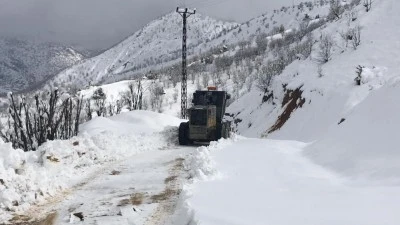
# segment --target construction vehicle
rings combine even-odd
[[[189,121],[181,123],[179,127],[179,145],[189,145],[195,142],[202,143],[219,140],[221,138],[229,138],[230,136],[231,125],[230,121],[224,121],[223,116],[225,115],[226,103],[231,96],[224,91],[217,91],[216,87],[209,87],[207,91],[197,91],[193,94],[192,107],[188,109]]]

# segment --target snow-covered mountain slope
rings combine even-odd
[[[60,74],[47,85],[51,87],[64,85],[66,86],[71,85],[80,88],[92,84],[96,84],[109,83],[131,78],[137,74],[150,72],[162,68],[169,67],[179,62],[181,54],[182,24],[182,19],[177,13],[173,12],[162,17],[150,23],[142,29],[102,54],[64,71]],[[227,45],[236,45],[240,42],[250,41],[257,35],[266,33],[276,32],[281,25],[288,28],[296,28],[303,22],[305,17],[312,20],[321,15],[326,15],[329,9],[328,1],[319,1],[314,4],[302,4],[291,7],[283,7],[279,10],[273,10],[264,14],[245,23],[240,24],[218,21],[200,14],[192,15],[188,20],[188,57],[201,56],[211,50],[220,48]]]
[[[307,142],[316,141],[307,148],[306,154],[319,163],[344,174],[353,176],[361,179],[370,178],[389,180],[400,175],[397,159],[399,157],[397,140],[395,135],[399,122],[397,114],[399,109],[395,101],[399,88],[400,77],[398,73],[400,69],[399,58],[400,46],[397,38],[399,34],[397,28],[400,23],[400,17],[396,14],[400,9],[400,2],[393,0],[375,0],[371,11],[367,12],[361,4],[353,10],[358,15],[356,20],[352,21],[344,14],[341,19],[326,24],[323,29],[314,32],[314,36],[318,37],[324,34],[331,36],[335,43],[332,53],[332,59],[318,68],[317,58],[320,47],[317,42],[313,49],[312,59],[300,60],[293,63],[286,68],[281,75],[275,77],[272,82],[273,100],[261,104],[264,93],[254,90],[232,104],[228,111],[237,117],[239,132],[247,136],[263,136],[268,138],[297,140]],[[361,43],[356,49],[347,46],[340,33],[361,25]],[[356,67],[362,66],[360,86],[356,85]]]
[[[298,28],[299,24],[305,21],[314,20],[317,18],[327,16],[329,9],[329,1],[325,0],[304,3],[293,6],[288,6],[273,10],[267,11],[262,15],[252,19],[240,25],[240,26],[224,35],[208,43],[205,43],[198,47],[204,49],[208,49],[222,45],[235,44],[245,41],[250,41],[257,35],[262,34],[279,33],[278,29],[282,26],[287,30]]]
[[[72,84],[82,88],[82,85],[95,84],[108,79],[112,79],[115,76],[129,75],[139,71],[148,71],[155,67],[159,66],[172,61],[176,61],[180,58],[182,41],[182,19],[180,15],[174,12],[166,15],[152,22],[123,41],[102,54],[96,57],[89,59],[84,62],[66,70],[61,73],[52,80],[50,86],[55,86]],[[188,28],[188,44],[189,54],[196,45],[212,40],[239,25],[238,24],[218,21],[202,15],[196,14],[189,17]]]
[[[13,38],[0,38],[0,94],[10,91],[20,91],[28,89],[34,89],[38,84],[42,83],[58,73],[62,70],[69,67],[82,60],[85,56],[72,48],[52,43],[39,43]]]

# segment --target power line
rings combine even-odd
[[[193,7],[195,4],[198,8],[200,7],[204,8],[212,6],[221,4],[230,1],[228,0],[218,0],[220,1],[212,0],[204,0],[202,1],[195,1],[188,4],[190,6],[188,7]]]

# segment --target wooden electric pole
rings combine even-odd
[[[187,116],[187,42],[186,44],[187,38],[187,18],[192,15],[196,13],[196,10],[190,10],[187,8],[181,8],[177,7],[176,12],[180,14],[182,16],[183,20],[183,29],[182,50],[182,73],[181,94],[181,118],[186,120]]]

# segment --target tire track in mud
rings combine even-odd
[[[187,175],[184,169],[184,163],[185,159],[180,157],[169,163],[173,165],[169,170],[169,176],[165,180],[165,187],[164,191],[159,194],[155,195],[151,197],[154,202],[158,202],[159,204],[155,210],[150,216],[144,225],[161,225],[165,223],[174,213],[177,208],[178,201]]]

